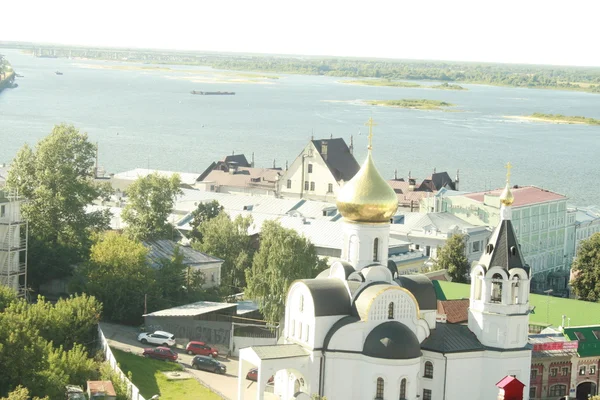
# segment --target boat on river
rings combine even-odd
[[[63,73],[59,71],[55,71],[55,74],[58,75],[63,75]]]
[[[215,91],[200,91],[192,90],[190,93],[194,95],[235,95],[235,92],[231,92]]]

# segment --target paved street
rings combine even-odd
[[[227,369],[227,373],[223,375],[202,371],[198,371],[191,368],[191,363],[193,356],[187,355],[183,349],[172,349],[179,353],[179,357],[178,361],[200,382],[226,399],[237,400],[237,386],[238,360],[234,358],[219,357],[218,360],[224,364]],[[141,332],[137,328],[105,323],[101,323],[101,327],[108,342],[111,347],[141,355],[144,347],[148,347],[137,341],[137,335]],[[245,385],[244,400],[252,400],[256,398],[256,383],[246,380]],[[265,395],[265,400],[274,400],[279,398],[268,391]],[[244,374],[253,366],[249,365],[244,369]]]

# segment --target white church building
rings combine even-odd
[[[498,395],[496,384],[510,374],[525,384],[524,393],[529,394],[531,350],[528,345],[529,269],[522,256],[510,218],[513,199],[508,182],[502,197],[502,219],[492,234],[478,265],[471,272],[471,289],[468,325],[436,322],[437,298],[431,281],[423,275],[398,275],[393,266],[388,266],[386,252],[390,228],[390,217],[396,213],[397,196],[374,166],[370,144],[368,156],[358,173],[341,188],[337,196],[337,206],[344,218],[344,245],[341,258],[315,279],[303,279],[292,283],[287,294],[283,335],[278,345],[249,347],[240,350],[238,385],[238,399],[243,399],[246,372],[252,365],[258,367],[257,399],[263,399],[267,381],[274,375],[274,394],[282,399],[309,399],[315,394],[331,400],[364,399],[389,400],[496,399]]]

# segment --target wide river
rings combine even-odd
[[[512,183],[522,185],[535,185],[567,195],[573,204],[581,206],[598,204],[599,189],[595,179],[600,177],[600,126],[565,125],[530,122],[504,118],[540,112],[600,118],[600,94],[473,85],[463,85],[468,91],[437,90],[424,88],[395,88],[359,86],[338,83],[342,78],[276,74],[280,78],[257,83],[236,82],[227,72],[218,78],[222,82],[208,82],[216,73],[208,68],[171,66],[158,70],[142,69],[138,64],[85,60],[36,58],[16,50],[0,49],[22,78],[16,79],[20,87],[0,93],[0,163],[9,163],[24,142],[32,145],[49,133],[54,125],[63,122],[72,123],[100,145],[100,165],[110,173],[138,167],[201,173],[210,163],[232,152],[250,154],[254,152],[257,166],[284,166],[287,159],[291,163],[314,133],[315,138],[343,137],[348,141],[354,135],[355,155],[359,163],[365,158],[367,142],[365,123],[371,115],[378,125],[374,132],[374,158],[381,172],[390,179],[396,170],[404,178],[409,172],[422,179],[435,169],[453,174],[460,169],[461,190],[482,190],[504,186],[506,161],[513,163]],[[430,99],[450,102],[458,112],[426,111],[369,106],[360,103],[359,99],[399,99],[403,98]],[[235,96],[193,96],[190,90],[235,91]]]

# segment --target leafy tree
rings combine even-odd
[[[255,255],[251,269],[246,272],[248,285],[245,292],[245,296],[258,302],[260,311],[269,322],[278,323],[283,315],[285,308],[285,303],[287,291],[292,281],[304,278],[308,279],[313,278],[326,267],[328,261],[319,259],[313,244],[307,239],[299,235],[296,231],[284,228],[278,223],[274,221],[265,221],[262,227],[259,250]]]
[[[30,400],[31,398],[29,394],[29,390],[22,386],[20,385],[7,395],[9,396],[0,398],[0,400]],[[38,397],[33,398],[33,400],[48,400],[47,396],[41,399]]]
[[[447,240],[445,245],[438,249],[437,253],[437,257],[434,261],[434,270],[445,269],[452,278],[452,282],[465,283],[468,281],[467,276],[469,272],[470,265],[466,255],[466,236],[462,234],[454,234]]]
[[[192,239],[201,242],[202,240],[202,235],[200,231],[200,226],[206,221],[214,218],[218,216],[220,212],[224,210],[223,206],[221,206],[217,200],[211,200],[213,201],[198,204],[197,209],[192,212],[193,219],[190,223],[191,229],[190,235]]]
[[[252,221],[251,216],[245,217],[239,215],[232,221],[226,213],[222,211],[217,217],[204,221],[200,228],[200,232],[202,236],[202,242],[197,242],[193,244],[193,248],[224,260],[221,270],[221,280],[224,293],[232,294],[245,286],[246,278],[245,271],[251,267],[254,251],[251,238],[247,233]]]
[[[162,177],[157,172],[143,177],[139,178],[132,184],[126,190],[128,198],[127,203],[122,213],[122,220],[128,224],[126,232],[130,237],[139,240],[145,240],[161,238],[171,238],[172,234],[172,229],[166,220],[173,209],[175,198],[182,193],[180,186],[180,177],[176,174],[170,177]]]
[[[1,312],[11,304],[17,301],[17,292],[8,286],[0,285],[0,312]]]
[[[583,300],[596,302],[600,300],[600,233],[596,233],[589,238],[581,242],[577,251],[577,256],[571,267],[573,272],[574,278],[571,282],[571,286],[579,299]]]
[[[22,206],[22,212],[29,222],[29,282],[36,288],[44,281],[70,275],[72,266],[86,258],[91,244],[90,232],[107,229],[109,221],[108,211],[86,212],[86,207],[96,198],[107,193],[93,182],[93,169],[96,148],[88,139],[87,134],[80,133],[73,125],[56,125],[50,134],[40,141],[34,151],[27,145],[23,146],[14,159],[8,175],[7,186],[11,189],[16,189],[20,195],[28,199]]]
[[[141,242],[133,240],[124,235],[114,232],[109,232],[96,236],[95,243],[92,247],[89,262],[79,267],[77,271],[78,276],[73,285],[80,290],[94,296],[103,303],[104,315],[109,320],[133,324],[140,322],[143,313],[144,297],[145,293],[152,293],[154,289],[154,271],[147,265],[147,258],[148,250]]]

